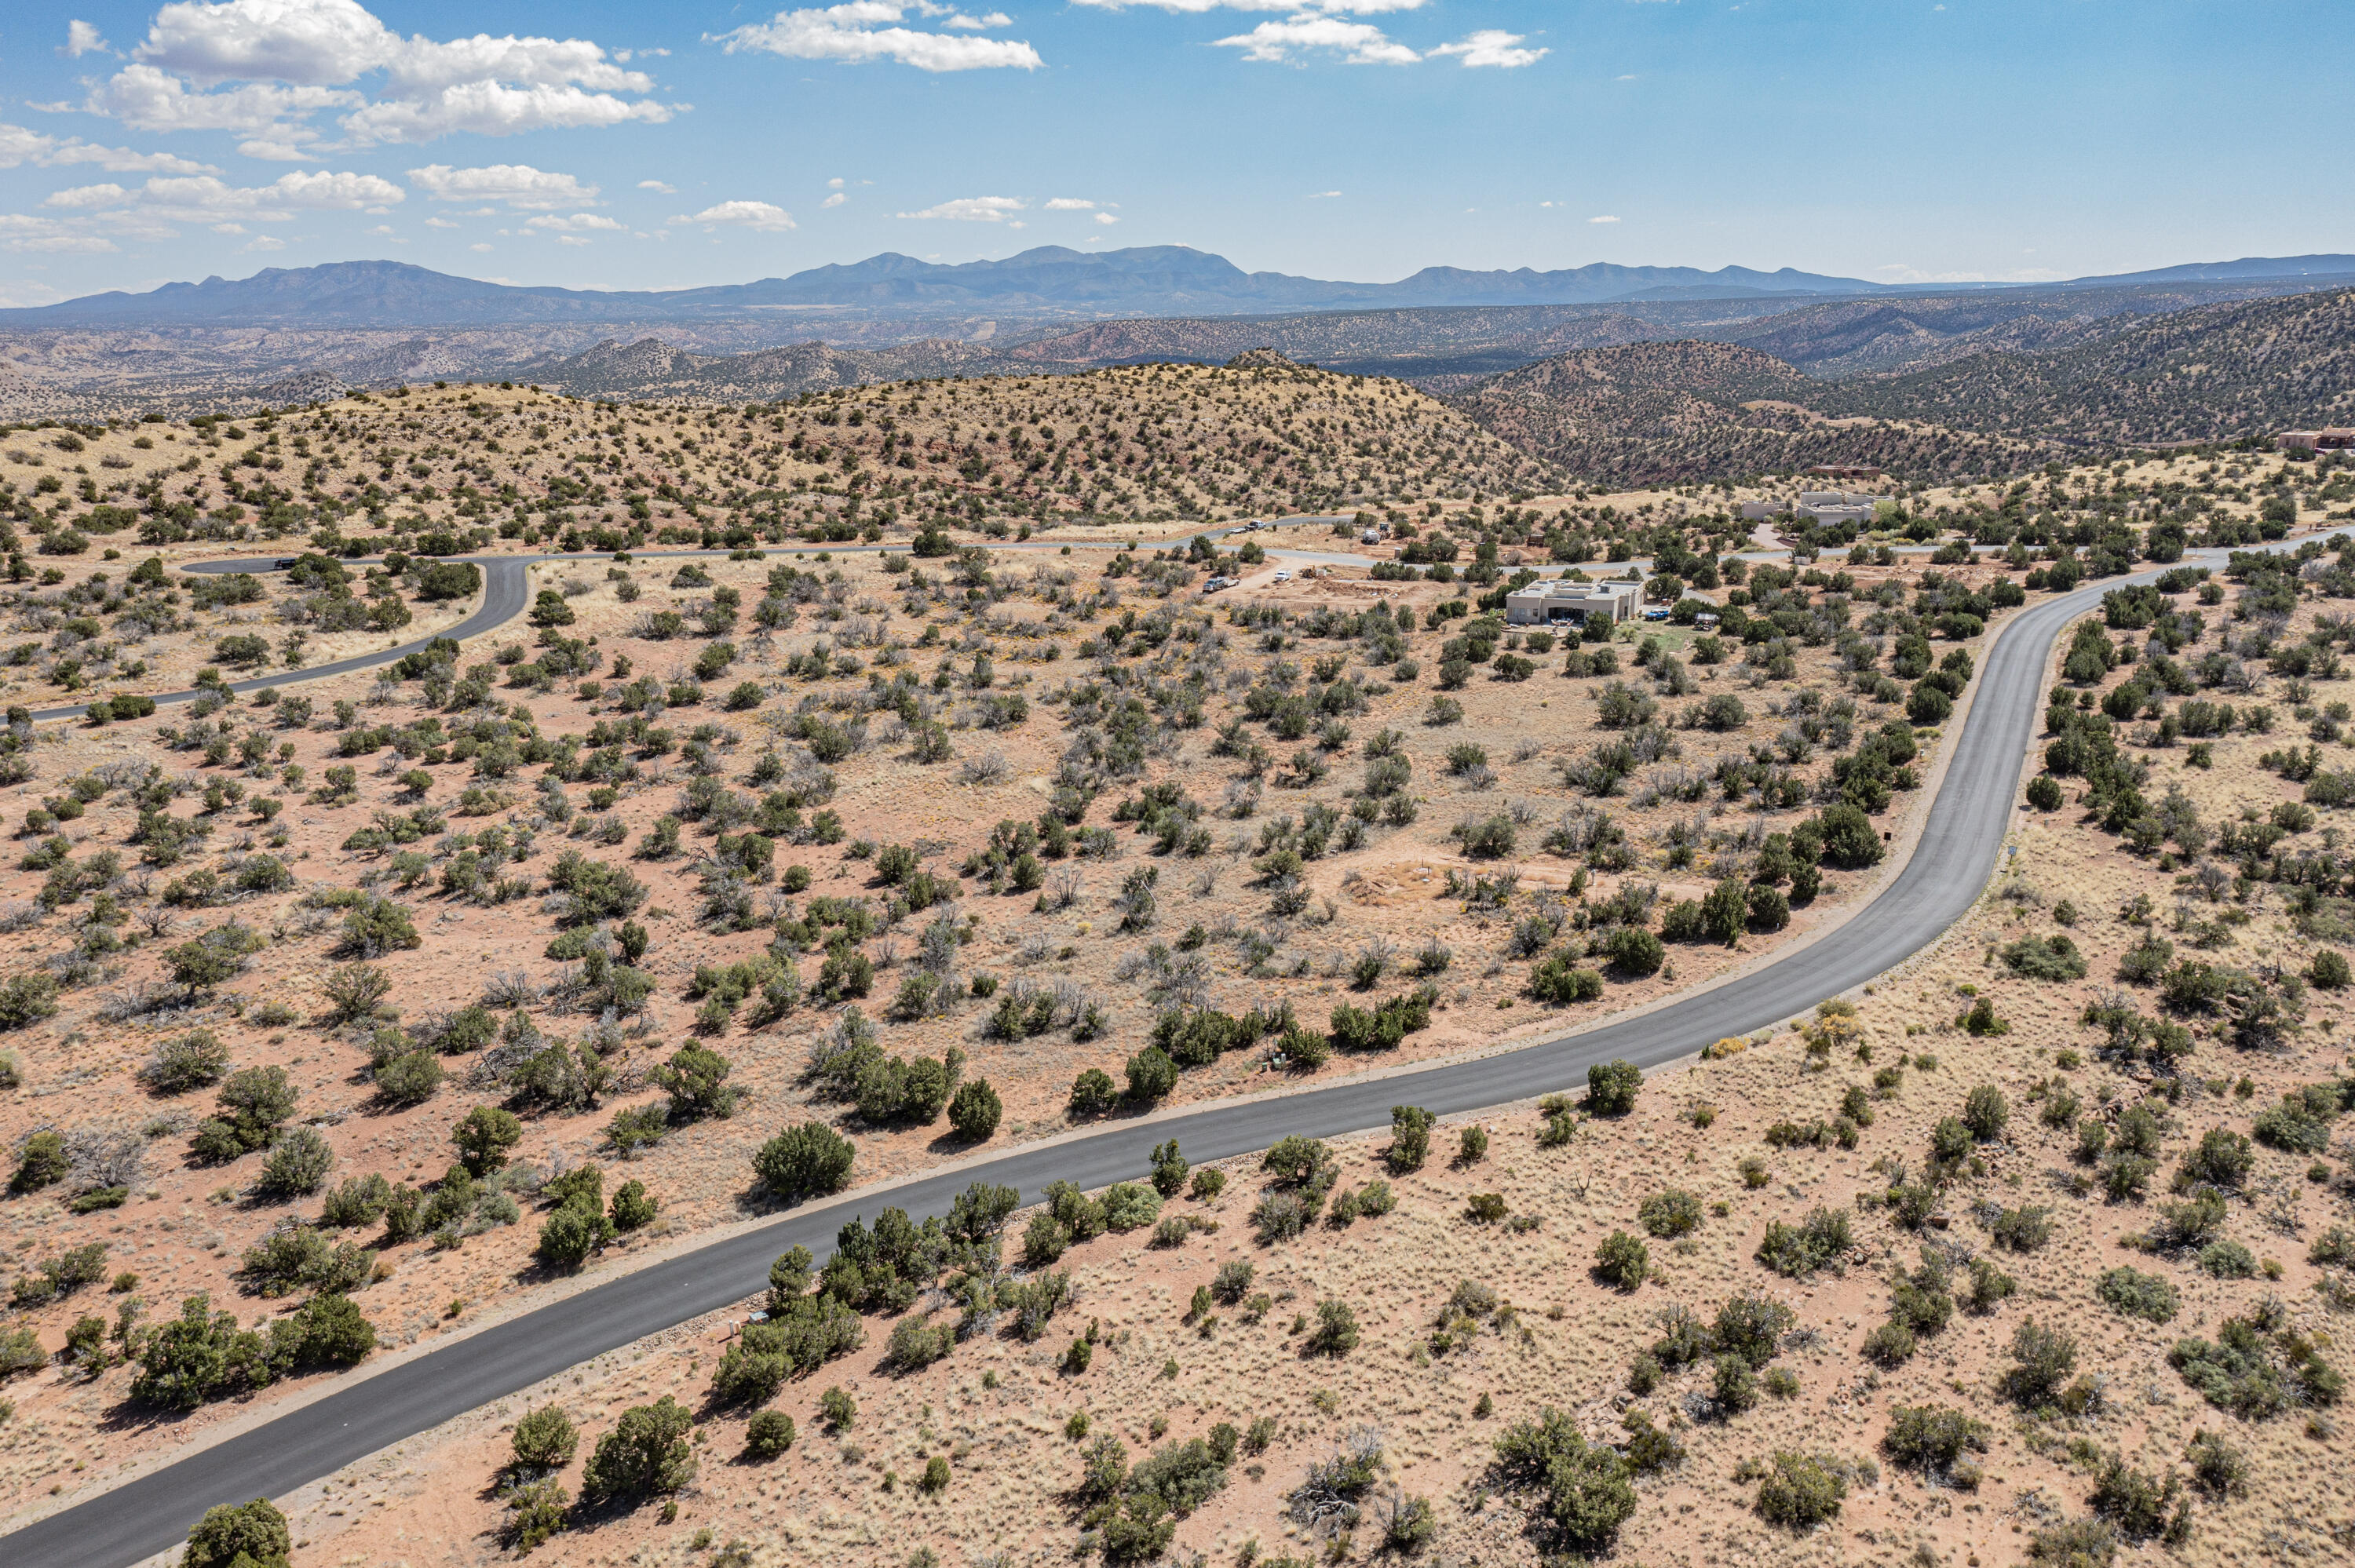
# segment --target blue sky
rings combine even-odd
[[[1796,268],[1891,281],[2074,276],[2239,256],[2355,249],[2341,142],[2355,96],[2341,4],[2232,5],[2110,0],[1078,0],[1050,5],[862,0],[829,6],[412,4],[378,0],[84,5],[0,28],[0,304],[349,258],[389,257],[473,276],[581,287],[671,287],[747,280],[893,250],[954,262],[1034,247],[1192,244],[1249,269],[1381,281],[1428,265],[1555,268],[1593,261]]]

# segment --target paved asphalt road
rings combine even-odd
[[[1145,1173],[1153,1144],[1173,1137],[1197,1162],[1252,1151],[1292,1133],[1333,1137],[1387,1125],[1391,1106],[1408,1102],[1448,1115],[1582,1086],[1589,1065],[1620,1057],[1648,1068],[1677,1059],[1718,1038],[1777,1026],[1828,997],[1869,980],[1934,940],[1975,903],[2002,847],[2042,699],[2041,678],[2055,636],[2074,617],[2094,607],[2108,582],[2028,609],[2003,630],[1985,662],[1976,698],[1912,861],[1868,907],[1820,940],[1765,967],[1648,1013],[1506,1053],[1367,1082],[1224,1102],[1152,1119],[1114,1121],[1089,1137],[909,1182],[887,1197],[917,1217],[940,1213],[972,1181],[1014,1184],[1029,1199],[1055,1178],[1092,1189]],[[170,1546],[210,1505],[289,1492],[367,1455],[615,1348],[762,1291],[770,1260],[796,1243],[825,1257],[842,1222],[885,1206],[884,1194],[854,1195],[785,1212],[765,1225],[614,1279],[341,1388],[304,1406],[0,1539],[0,1563],[10,1568],[123,1568]]]
[[[610,560],[605,555],[540,555],[451,557],[474,561],[485,571],[485,602],[462,622],[434,636],[463,641],[497,630],[528,607],[528,567],[543,562]],[[393,663],[409,652],[427,647],[430,638],[279,674],[229,683],[228,691],[242,694],[268,687],[282,687]],[[1371,565],[1370,558],[1348,552],[1304,550],[1295,546],[1270,545],[1270,556],[1314,565],[1360,567]],[[1071,546],[1036,540],[996,542],[988,549],[1060,553],[1065,549],[1118,549],[1118,544],[1085,542]],[[266,558],[249,557],[192,563],[178,569],[194,573],[220,574],[252,570]],[[36,722],[85,718],[88,705],[36,709],[29,715]],[[634,552],[633,559],[729,555],[724,551],[671,549]],[[1284,518],[1270,524],[1266,538],[1273,542],[1275,527],[1348,521],[1336,515]],[[153,694],[159,706],[187,703],[199,694],[196,690]],[[819,546],[835,554],[879,553],[893,546],[855,545]],[[1205,536],[1217,539],[1250,532],[1240,524],[1203,531]],[[1765,559],[1780,552],[1744,552],[1745,558]],[[1646,557],[1629,563],[1649,568]],[[1568,568],[1541,567],[1549,575]]]
[[[462,622],[436,635],[463,641],[496,630],[526,609],[529,557],[482,557],[486,580],[484,603]],[[410,652],[427,646],[425,639],[273,676],[229,683],[229,690],[239,693],[293,684],[392,663]],[[249,571],[264,563],[250,558],[195,563],[181,569],[211,574]],[[84,717],[86,705],[35,710],[30,716],[37,721]],[[191,690],[154,694],[159,706],[190,702],[198,693]]]
[[[609,561],[609,555],[453,556],[472,561],[485,568],[485,590],[484,604],[457,625],[433,635],[462,641],[496,630],[528,608],[528,567],[540,562]],[[280,674],[229,683],[227,689],[237,694],[298,683],[390,664],[410,652],[424,649],[432,639],[424,639]],[[222,574],[269,568],[268,562],[280,557],[246,557],[192,563],[178,568],[192,573]],[[1356,555],[1312,552],[1285,548],[1272,552],[1287,559],[1343,566],[1365,566],[1369,559]],[[86,717],[88,704],[33,710],[29,717],[37,722]],[[633,559],[730,555],[727,551],[677,549],[634,552]],[[1060,551],[1064,546],[1039,541],[1004,541],[988,546],[993,550]],[[184,705],[199,694],[196,690],[153,694],[158,705]],[[883,546],[818,546],[836,554],[877,553],[890,547]],[[1235,527],[1206,531],[1212,538],[1245,531]],[[1117,545],[1082,543],[1072,547],[1119,549]],[[1339,520],[1317,518],[1304,521],[1325,522]]]

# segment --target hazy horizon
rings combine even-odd
[[[1539,5],[1535,0],[1085,0],[1036,12],[886,0],[782,10],[361,4],[355,0],[231,0],[231,4],[98,5],[0,41],[17,105],[0,113],[0,305],[340,260],[394,259],[486,281],[609,290],[679,289],[783,274],[890,251],[954,264],[1056,243],[1081,249],[1182,243],[1258,270],[1341,281],[1391,281],[1429,266],[1549,270],[1591,263],[1796,270],[1886,282],[2065,280],[2214,260],[2343,250],[2351,200],[2296,157],[2355,96],[2330,52],[2310,47],[2340,16],[2318,3],[2275,7],[2260,29],[2222,6],[1806,4]]]

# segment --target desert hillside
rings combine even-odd
[[[2050,354],[1995,353],[1885,380],[1852,382],[1817,405],[1827,412],[1920,419],[1996,434],[2118,443],[2227,441],[2285,429],[2349,423],[2355,411],[2355,291],[2335,291],[2276,300],[2210,305],[2141,320],[2116,334]]]
[[[0,487],[37,555],[72,556],[136,545],[274,540],[301,532],[327,551],[496,549],[501,541],[603,551],[685,538],[708,545],[906,539],[922,528],[995,535],[1067,524],[1167,527],[1269,514],[1385,508],[1530,494],[1561,487],[1560,472],[1473,426],[1459,411],[1402,385],[1315,371],[1276,357],[1240,367],[1143,366],[1079,376],[916,381],[741,405],[594,403],[512,384],[416,387],[237,419],[24,425],[6,434]]]
[[[2347,911],[2340,619],[2286,571],[2239,571],[2117,593],[2055,652],[2054,691],[2012,848],[1977,910],[1932,952],[1854,994],[1642,1081],[1604,1069],[1548,1100],[1435,1123],[1402,1105],[1389,1134],[1188,1169],[1180,1147],[1105,1192],[971,1193],[953,1230],[911,1242],[887,1209],[843,1233],[857,1268],[781,1260],[772,1291],[458,1421],[397,1457],[353,1467],[287,1500],[297,1535],[325,1557],[517,1549],[665,1563],[1018,1563],[1100,1552],[1108,1563],[1849,1561],[1886,1564],[2243,1563],[2266,1550],[2333,1562],[2355,1541],[2344,1408],[2355,1272]],[[2326,593],[2346,568],[2327,552],[2307,556]]]
[[[1455,399],[1485,429],[1595,483],[1614,487],[1739,479],[1831,462],[1866,462],[1921,483],[2011,473],[2043,460],[2033,443],[1884,418],[1832,419],[1820,411],[1836,390],[1759,349],[1717,342],[1637,343],[1561,355],[1476,384]]]
[[[2052,461],[2083,461],[2087,448],[2118,450],[2267,438],[2279,429],[2347,422],[2355,294],[2341,291],[2217,304],[2071,328],[2014,347],[1991,335],[1974,352],[1926,368],[1826,381],[1774,356],[1776,351],[1823,356],[1825,370],[1835,366],[1842,331],[1855,333],[1857,352],[1908,326],[1902,307],[1882,303],[1812,307],[1777,334],[1754,334],[1740,346],[1700,342],[1634,344],[1564,354],[1474,385],[1457,399],[1485,428],[1588,479],[1619,486],[1758,475],[1821,462],[1868,461],[1916,483],[2012,474]],[[2028,332],[2016,317],[1986,331]]]

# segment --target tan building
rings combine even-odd
[[[2312,451],[2355,450],[2355,427],[2332,427],[2315,430],[2296,430],[2282,432],[2276,438],[2277,448],[2284,450],[2301,450]]]
[[[1745,520],[1760,520],[1785,515],[1826,523],[1870,524],[1881,505],[1892,498],[1866,493],[1839,491],[1817,492],[1802,492],[1796,502],[1788,500],[1742,503],[1739,510]]]
[[[1506,602],[1508,624],[1517,626],[1583,625],[1589,617],[1600,615],[1614,624],[1634,620],[1641,609],[1642,584],[1623,579],[1587,583],[1555,578],[1531,584],[1508,594]]]

